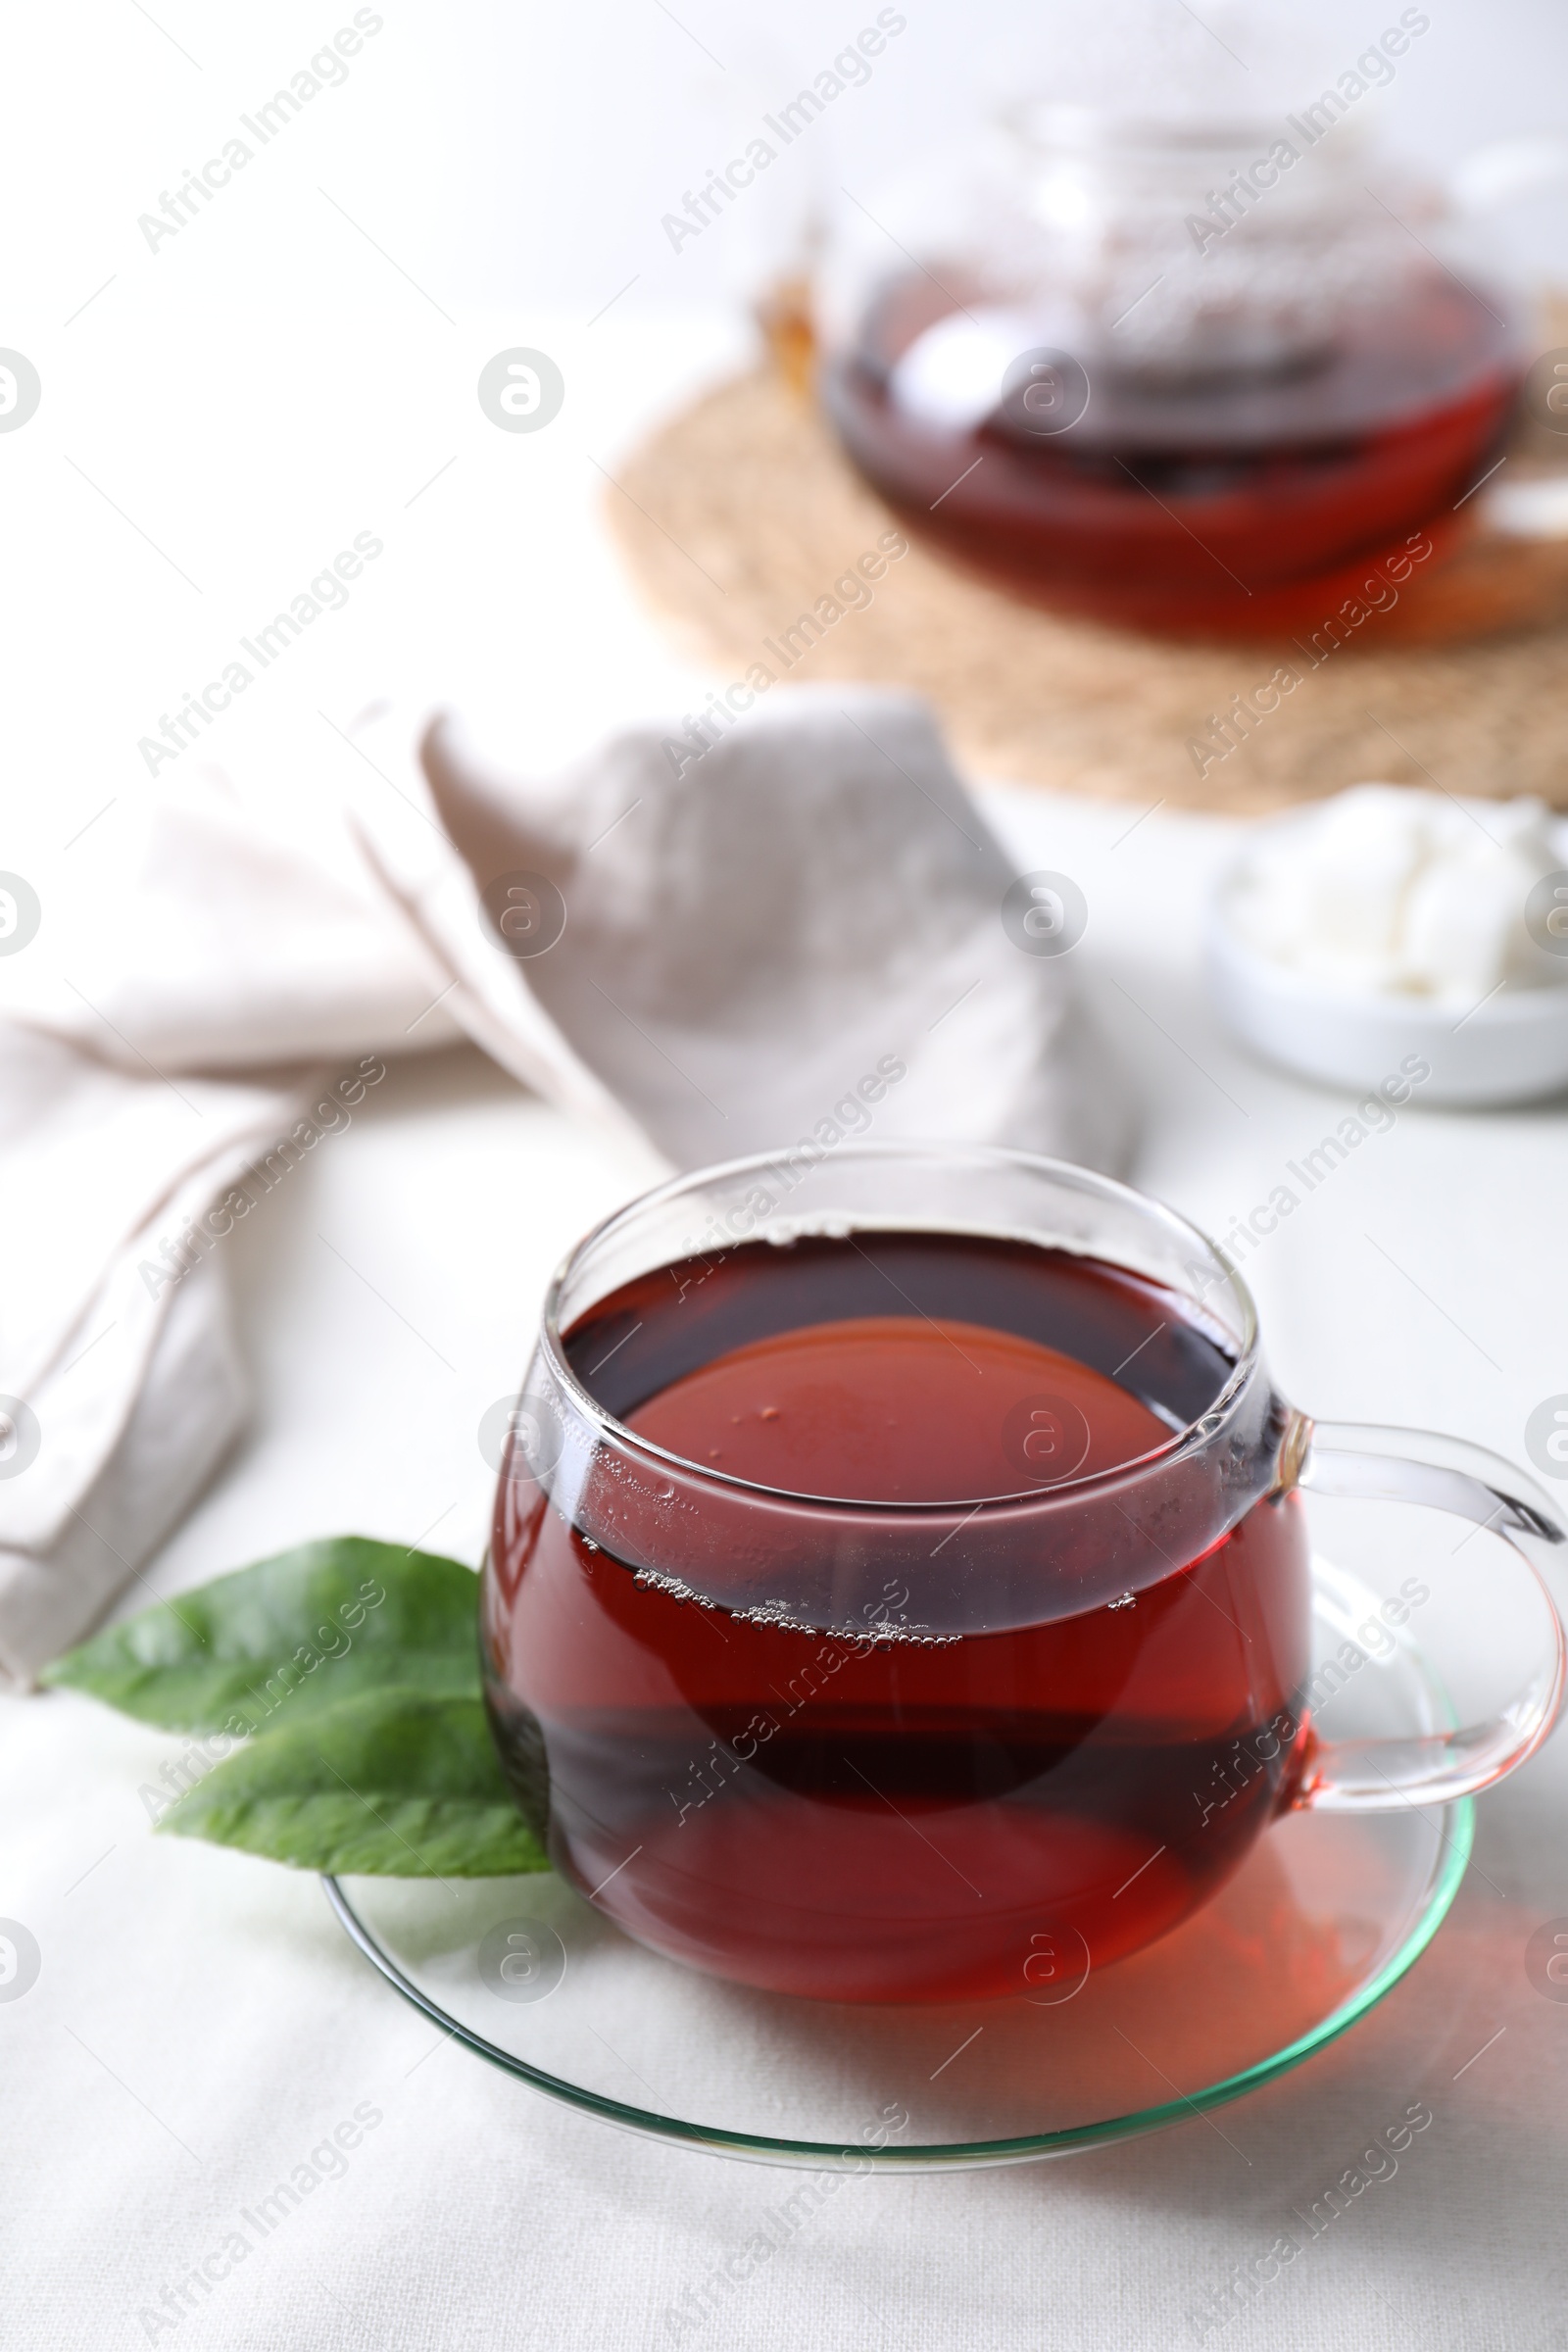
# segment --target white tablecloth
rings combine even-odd
[[[24,1923],[42,1952],[37,1984],[0,2008],[8,2342],[32,2350],[171,2340],[208,2347],[655,2347],[675,2340],[663,2316],[753,2234],[787,2177],[639,2141],[557,2108],[441,2040],[347,1945],[314,1881],[203,1845],[152,1838],[138,1792],[184,1744],[66,1695],[0,1702],[0,1916]],[[963,2177],[848,2181],[689,2341],[776,2352],[1158,2350],[1200,2337],[1215,2294],[1415,2100],[1436,2119],[1399,2163],[1221,2331],[1234,2352],[1400,2343],[1533,2352],[1563,2342],[1562,2185],[1568,2006],[1542,1997],[1525,1973],[1530,1933],[1568,1908],[1563,1741],[1482,1806],[1478,1863],[1430,1954],[1363,2026],[1298,2073],[1224,2114],[1073,2162]],[[478,1556],[492,1483],[475,1439],[481,1413],[514,1385],[547,1271],[577,1231],[646,1179],[631,1150],[580,1132],[466,1050],[397,1066],[353,1123],[272,1193],[228,1243],[258,1403],[250,1436],[135,1593],[172,1592],[300,1538],[351,1529]],[[1255,1253],[1250,1268],[1281,1385],[1319,1414],[1453,1428],[1518,1457],[1529,1410],[1568,1384],[1559,1307],[1568,1274],[1568,1119],[1552,1108],[1480,1117],[1413,1109],[1366,1145]],[[470,680],[516,650],[521,757],[559,758],[637,707],[699,708],[700,674],[677,664],[621,591],[591,519],[593,476],[571,445],[513,440],[463,414],[473,489],[420,495],[367,631],[301,659],[247,740],[306,808],[316,696],[337,716],[375,674]],[[1346,1105],[1249,1062],[1216,1035],[1196,973],[1201,890],[1229,828],[1176,817],[997,791],[989,804],[1025,865],[1071,871],[1092,907],[1081,958],[1148,1104],[1136,1177],[1216,1231],[1252,1206]],[[34,822],[43,891],[70,885],[64,837],[134,783],[141,710],[209,674],[209,612],[156,662],[144,652],[74,740],[67,787]],[[70,659],[33,635],[52,718],[30,717],[37,745],[70,726]],[[585,374],[583,434],[611,453],[630,421],[603,374]],[[667,397],[693,347],[673,337],[642,348],[638,401]],[[300,2166],[317,2183],[266,2236],[238,2218]],[[393,513],[460,434],[437,419],[384,502]],[[153,565],[106,519],[106,563]],[[547,340],[505,321],[473,345]],[[348,533],[380,513],[357,481]]]

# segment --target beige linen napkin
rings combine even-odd
[[[693,757],[690,736],[652,726],[627,732],[545,788],[509,785],[479,765],[449,722],[428,731],[423,759],[440,815],[491,906],[491,922],[476,930],[468,897],[442,890],[429,901],[424,936],[453,973],[495,966],[509,875],[527,901],[549,884],[539,928],[518,930],[514,968],[558,1031],[675,1165],[694,1166],[795,1140],[833,1118],[863,1073],[885,1056],[907,1063],[876,1112],[877,1134],[988,1140],[1111,1166],[1128,1146],[1128,1102],[1072,984],[1069,957],[1021,952],[1002,918],[1014,868],[954,770],[926,707],[901,692],[804,689]]]
[[[630,731],[547,785],[507,784],[480,766],[446,721],[425,738],[429,808],[389,796],[324,808],[311,839],[295,838],[220,783],[167,789],[151,801],[138,847],[0,969],[0,1220],[10,1267],[0,1309],[0,1672],[19,1682],[86,1631],[179,1520],[242,1424],[245,1400],[216,1243],[285,1167],[353,1115],[392,1054],[468,1035],[520,1079],[570,1110],[637,1127],[677,1166],[865,1127],[862,1076],[899,1069],[875,1109],[875,1132],[1004,1142],[1106,1166],[1127,1144],[1127,1102],[1071,986],[1070,958],[1021,952],[1001,917],[1013,870],[950,765],[924,708],[904,695],[806,689],[732,734],[672,725]]]

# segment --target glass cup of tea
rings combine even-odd
[[[1104,1176],[1021,1152],[962,1145],[842,1141],[679,1176],[611,1216],[574,1249],[551,1284],[501,1477],[481,1600],[487,1708],[511,1785],[564,1876],[642,1944],[714,1975],[800,1996],[858,2002],[940,2001],[1057,1988],[1152,1941],[1205,1902],[1284,1811],[1439,1805],[1491,1785],[1533,1753],[1554,1723],[1564,1685],[1563,1530],[1534,1484],[1502,1460],[1455,1439],[1311,1422],[1283,1401],[1264,1369],[1250,1293],[1217,1248],[1172,1210]],[[1507,1539],[1547,1590],[1546,1625],[1491,1719],[1396,1740],[1329,1740],[1313,1726],[1334,1667],[1313,1673],[1303,1491],[1431,1505]],[[1378,1640],[1397,1641],[1425,1584],[1408,1578],[1377,1612]]]

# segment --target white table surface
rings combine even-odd
[[[151,1835],[136,1792],[183,1743],[61,1694],[0,1702],[0,1914],[27,1924],[44,1954],[34,1988],[0,2008],[7,2341],[31,2349],[165,2341],[219,2347],[645,2347],[676,2341],[664,2317],[789,2190],[784,2176],[640,2141],[558,2108],[448,2044],[372,1975],[330,1919],[316,1882],[245,1857]],[[1227,2347],[1410,2345],[1533,2352],[1567,2342],[1561,2235],[1568,2013],[1528,1982],[1523,1950],[1536,1926],[1568,1910],[1563,1741],[1482,1804],[1477,1863],[1434,1947],[1368,2022],[1293,2076],[1227,2111],[1223,2138],[1201,2120],[1115,2150],[1015,2171],[850,2182],[696,2334],[717,2348],[1058,2352],[1198,2341],[1190,2313],[1416,2098],[1436,2119],[1400,2164],[1223,2331]],[[474,1438],[481,1412],[515,1384],[545,1276],[566,1243],[648,1176],[635,1152],[575,1128],[465,1049],[397,1066],[345,1132],[291,1176],[226,1245],[257,1404],[248,1437],[135,1594],[174,1592],[300,1538],[352,1529],[478,1557],[492,1484]],[[1568,1120],[1559,1108],[1472,1116],[1413,1108],[1363,1148],[1257,1251],[1250,1268],[1281,1386],[1318,1414],[1451,1428],[1520,1458],[1529,1410],[1568,1384],[1562,1333]],[[437,675],[475,696],[514,636],[527,678],[509,677],[519,760],[560,758],[635,710],[694,708],[703,673],[673,658],[618,582],[566,438],[503,518],[485,485],[529,449],[464,421],[477,487],[413,507],[419,544],[378,587],[375,624],[277,689],[270,717],[231,737],[235,765],[275,758],[278,794],[302,791],[287,747],[315,693],[342,711],[375,675],[399,677],[409,710]],[[1066,868],[1090,898],[1083,976],[1137,1081],[1146,1112],[1134,1176],[1216,1231],[1260,1200],[1348,1104],[1250,1062],[1217,1035],[1197,975],[1201,893],[1230,827],[1156,809],[1120,843],[1135,812],[996,788],[987,805],[1026,866]],[[73,745],[37,855],[45,862],[99,800],[135,798],[126,724],[209,669],[196,643],[126,659],[123,710]],[[605,451],[724,347],[712,329],[603,344],[636,400],[613,397],[607,360],[581,359],[586,435]],[[333,2178],[205,2295],[176,2289],[253,2203],[366,2101],[382,2117]],[[57,682],[71,665],[36,635],[24,645]],[[535,339],[509,321],[473,349]]]

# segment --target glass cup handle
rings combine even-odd
[[[1319,1741],[1310,1753],[1295,1803],[1334,1811],[1383,1811],[1404,1803],[1444,1803],[1484,1789],[1516,1768],[1546,1739],[1557,1717],[1568,1674],[1568,1536],[1544,1493],[1510,1462],[1467,1442],[1434,1434],[1369,1425],[1312,1423],[1301,1417],[1294,1423],[1282,1449],[1282,1467],[1304,1492],[1339,1497],[1380,1499],[1435,1506],[1506,1539],[1531,1566],[1550,1605],[1553,1637],[1548,1650],[1534,1662],[1518,1693],[1492,1720],[1438,1736]]]

